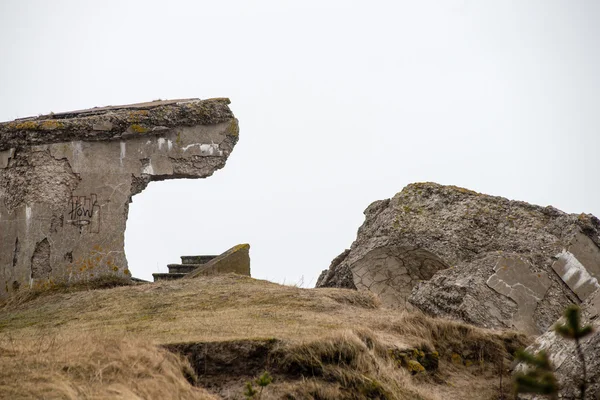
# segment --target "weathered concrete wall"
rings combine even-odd
[[[228,106],[229,99],[160,101],[117,107],[107,107],[24,119],[0,124],[0,296],[22,287],[93,278],[106,274],[129,275],[124,250],[124,233],[131,197],[145,188],[150,181],[179,178],[204,178],[223,167],[238,138],[238,124]]]

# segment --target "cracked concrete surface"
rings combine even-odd
[[[357,289],[369,290],[379,295],[382,302],[385,306],[392,308],[411,308],[406,299],[410,296],[413,287],[418,281],[430,279],[437,271],[448,267],[443,261],[433,254],[425,250],[416,248],[388,247],[382,247],[371,251],[350,266]]]
[[[238,123],[229,109],[227,99],[162,101],[125,106],[100,108],[0,123],[0,297],[20,287],[46,285],[64,281],[83,280],[107,274],[129,276],[124,250],[124,232],[131,197],[145,188],[150,181],[179,178],[204,178],[223,167],[238,139]]]
[[[539,302],[543,300],[552,283],[546,272],[542,271],[533,272],[534,267],[521,257],[515,256],[504,256],[499,258],[494,268],[495,273],[490,276],[486,283],[491,288],[497,292],[513,300],[517,306],[516,314],[512,316],[514,328],[533,334],[537,333],[537,328],[534,322],[534,313]]]

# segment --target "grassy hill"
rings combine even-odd
[[[92,285],[21,293],[0,304],[0,398],[93,399],[105,398],[208,399],[219,398],[244,399],[244,384],[267,370],[275,379],[262,393],[262,399],[480,399],[498,399],[501,364],[508,367],[514,350],[529,343],[529,338],[514,332],[491,331],[452,321],[431,318],[418,313],[405,313],[383,308],[371,293],[337,289],[302,289],[234,275],[226,275],[92,290]],[[504,376],[504,394],[509,390],[508,377]]]

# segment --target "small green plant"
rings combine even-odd
[[[269,372],[265,371],[262,375],[257,378],[254,382],[260,389],[258,390],[254,388],[252,381],[247,381],[245,389],[244,394],[247,399],[255,399],[260,400],[264,389],[266,387],[271,383],[273,379]]]
[[[554,399],[558,399],[558,384],[553,372],[553,368],[545,351],[541,351],[536,354],[532,354],[524,350],[521,350],[516,353],[516,359],[530,366],[527,370],[516,374],[514,379],[516,393],[526,393],[547,395]]]
[[[580,326],[580,307],[573,305],[566,309],[565,315],[566,323],[555,326],[556,333],[568,339],[574,340],[577,353],[582,365],[582,380],[580,384],[581,399],[584,400],[586,391],[587,381],[587,373],[585,357],[581,348],[580,340],[593,332],[593,328],[589,325],[585,326]]]
[[[251,381],[247,381],[245,387],[245,389],[244,394],[247,399],[253,399],[256,394],[258,393],[256,389],[255,390]]]

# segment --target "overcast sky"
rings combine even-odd
[[[230,97],[232,110],[240,121],[240,140],[223,169],[206,179],[155,182],[132,200],[126,234],[126,252],[133,275],[150,280],[152,272],[166,272],[166,264],[179,262],[179,255],[219,253],[238,243],[250,243],[252,276],[282,283],[313,286],[320,271],[354,240],[365,209],[372,201],[391,197],[411,181],[433,181],[542,205],[552,205],[567,212],[600,214],[600,1],[455,0],[441,1],[247,1],[48,1],[0,0],[0,120],[92,107],[148,101],[156,99]]]

